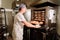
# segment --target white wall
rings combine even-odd
[[[26,13],[24,15],[26,19],[26,20],[30,22],[31,20],[31,9],[27,9]]]

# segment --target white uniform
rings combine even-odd
[[[14,21],[14,25],[12,34],[13,38],[13,40],[23,40],[23,25],[22,21],[26,21],[24,17],[21,13],[19,13],[15,16]]]

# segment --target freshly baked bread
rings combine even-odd
[[[37,21],[31,21],[32,24],[39,24],[39,22]]]

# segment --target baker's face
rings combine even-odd
[[[27,9],[28,8],[22,8],[23,13],[25,13]]]

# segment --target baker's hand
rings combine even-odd
[[[36,27],[34,28],[41,28],[41,26],[39,25],[35,25]]]

